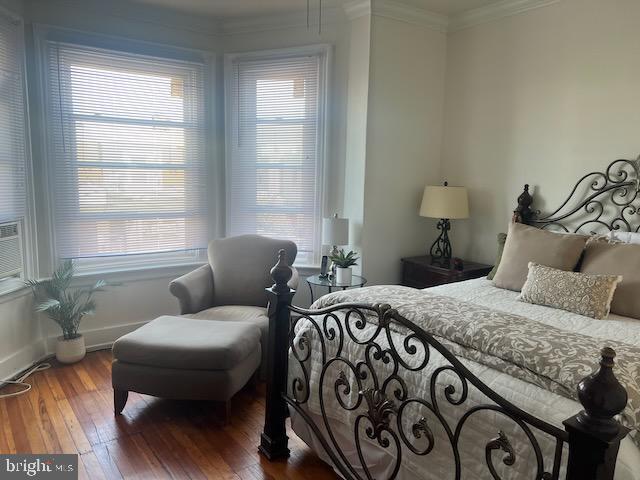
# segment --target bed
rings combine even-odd
[[[640,404],[640,319],[611,314],[602,321],[562,310],[518,301],[518,293],[495,287],[492,281],[480,279],[422,290],[396,286],[380,286],[330,294],[316,301],[309,310],[290,305],[293,293],[286,285],[290,272],[283,252],[272,272],[275,283],[270,290],[270,332],[266,416],[260,451],[270,459],[288,456],[285,420],[290,412],[292,429],[345,479],[505,479],[640,480],[640,444],[637,433]],[[546,216],[532,209],[533,198],[526,187],[514,212],[514,221],[547,229],[592,233],[615,230],[639,231],[633,220],[637,214],[639,160],[615,160],[602,172],[591,172],[580,179],[560,207]],[[621,361],[615,366],[616,350]]]

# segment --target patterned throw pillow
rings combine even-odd
[[[585,316],[600,319],[608,316],[613,296],[617,286],[622,280],[622,276],[616,275],[596,275],[565,271],[529,262],[527,279],[519,297],[521,301],[565,310]]]

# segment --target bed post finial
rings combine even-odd
[[[601,352],[600,368],[594,373],[583,379],[578,386],[578,397],[584,410],[563,422],[566,430],[569,434],[569,455],[566,480],[613,480],[617,454],[621,440],[629,433],[629,429],[621,425],[614,417],[623,411],[627,403],[627,393],[613,372],[615,352],[611,347],[604,347]]]
[[[288,281],[292,278],[293,273],[287,262],[285,249],[280,249],[278,253],[278,260],[275,266],[270,271],[271,276],[275,283],[273,284],[272,288],[277,292],[285,293],[289,291]]]
[[[533,202],[533,198],[529,191],[529,184],[525,184],[523,191],[517,199],[518,204],[516,208],[513,213],[512,221],[516,223],[530,224],[530,222],[533,216],[533,210],[530,208]]]
[[[619,424],[613,417],[621,413],[626,406],[628,397],[626,390],[620,383],[613,372],[615,352],[611,347],[605,347],[601,351],[600,367],[598,371],[582,380],[578,386],[578,393],[579,399],[585,410],[578,415],[578,420],[585,424],[591,423],[594,427],[603,432],[617,432]]]
[[[267,385],[264,430],[261,435],[259,451],[270,460],[289,457],[288,440],[286,433],[286,424],[287,408],[283,395],[286,391],[286,382],[288,371],[287,363],[288,357],[288,340],[290,321],[290,312],[289,307],[296,292],[288,286],[287,282],[291,279],[293,272],[287,262],[285,250],[281,249],[278,253],[278,261],[270,272],[275,283],[271,287],[266,289],[269,302],[268,306],[269,328],[267,346]]]

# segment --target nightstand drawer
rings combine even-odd
[[[402,285],[421,289],[451,282],[449,276],[433,272],[426,271],[420,267],[404,261],[403,266]]]
[[[402,258],[402,285],[417,288],[426,288],[461,281],[477,278],[487,275],[492,267],[488,265],[479,264],[474,262],[463,262],[463,270],[457,270],[450,268],[445,268],[431,264],[431,258],[428,256]]]

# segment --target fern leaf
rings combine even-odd
[[[59,309],[61,304],[58,300],[54,299],[47,299],[35,305],[34,309],[38,312],[43,312],[55,309]]]

